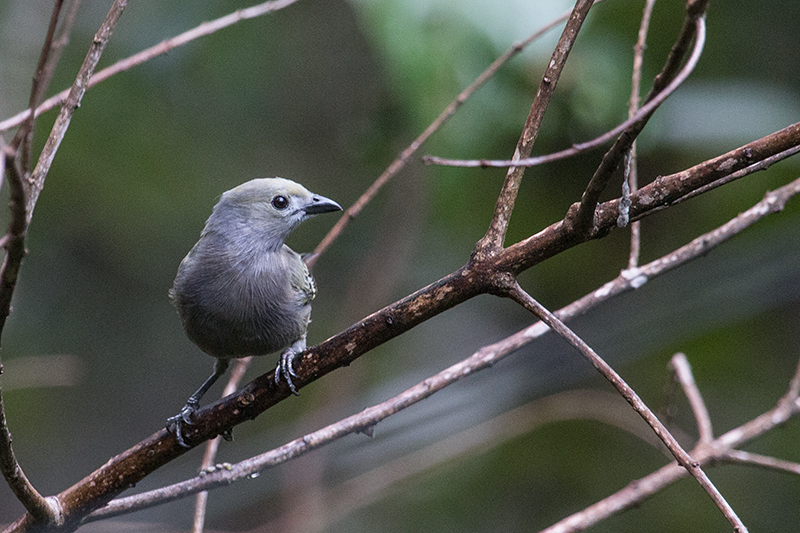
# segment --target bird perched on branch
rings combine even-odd
[[[224,193],[206,223],[199,240],[180,264],[170,296],[177,308],[187,336],[206,353],[216,358],[213,373],[189,399],[179,414],[168,419],[167,428],[174,426],[177,440],[183,446],[187,446],[183,438],[182,424],[189,424],[201,398],[219,377],[225,373],[231,359],[272,353],[283,349],[275,374],[275,382],[285,379],[292,392],[298,394],[291,379],[296,376],[292,365],[295,356],[305,350],[307,328],[310,321],[311,303],[316,293],[315,283],[303,259],[283,242],[290,232],[306,219],[317,214],[342,210],[338,203],[315,194],[295,182],[280,178],[264,178],[249,181]]]

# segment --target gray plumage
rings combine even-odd
[[[177,308],[187,336],[205,352],[218,359],[215,372],[191,398],[179,416],[173,417],[180,443],[180,419],[187,423],[200,398],[227,367],[229,359],[271,353],[286,348],[276,371],[276,382],[283,376],[294,393],[292,361],[295,355],[305,349],[306,332],[310,319],[311,303],[316,293],[315,283],[300,255],[283,243],[289,233],[310,216],[342,209],[336,202],[312,193],[295,182],[280,178],[264,178],[249,181],[223,194],[206,223],[199,240],[181,263],[170,295]]]

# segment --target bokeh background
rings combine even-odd
[[[37,488],[47,495],[61,491],[117,454],[160,428],[211,370],[212,361],[187,340],[166,296],[179,262],[194,243],[219,194],[251,178],[283,175],[348,206],[428,123],[500,53],[570,7],[569,1],[383,0],[303,0],[285,10],[228,28],[112,78],[87,93],[53,165],[35,213],[11,316],[2,337],[3,391],[17,456]],[[667,463],[662,451],[640,439],[649,432],[603,380],[562,341],[549,335],[498,364],[379,424],[373,438],[358,434],[210,496],[207,529],[221,531],[537,531]],[[785,391],[800,352],[800,200],[690,265],[591,311],[572,325],[655,408],[665,407],[668,358],[682,350],[692,363],[719,434],[769,409]],[[460,267],[487,226],[504,171],[428,168],[415,159],[350,226],[314,269],[319,288],[308,341],[316,344],[368,314]],[[675,172],[800,120],[800,5],[795,0],[711,2],[706,52],[689,82],[657,113],[639,142],[641,180]],[[372,405],[533,322],[531,316],[513,303],[485,295],[447,312],[320,380],[250,423],[236,427],[234,443],[223,443],[218,461],[237,462]],[[568,62],[535,150],[539,155],[594,137],[625,119],[633,49],[643,1],[606,0],[594,8]],[[509,158],[557,35],[556,29],[504,68],[420,152],[447,156]],[[643,221],[643,263],[656,258],[733,217],[800,173],[797,157]],[[621,230],[547,261],[521,276],[523,287],[553,310],[615,278],[627,261],[628,232]],[[719,466],[709,473],[748,526],[761,531],[794,531],[800,521],[800,477],[741,466]],[[0,120],[23,110],[50,13],[50,2],[0,2]],[[185,2],[131,1],[107,49],[101,67],[250,3],[242,1]],[[603,153],[599,151],[528,171],[506,241],[515,242],[560,219],[582,190]],[[593,531],[729,531],[729,526],[695,482],[683,480],[640,506],[595,527]],[[91,526],[86,531],[177,531],[190,529],[193,498]],[[50,92],[68,87],[111,2],[84,2]],[[683,1],[658,1],[645,59],[644,80],[657,73],[682,24]],[[746,449],[800,462],[800,420],[749,444]],[[195,474],[202,456],[197,449],[146,478],[134,492],[178,481]],[[288,239],[297,251],[311,251],[336,220],[328,214],[309,221]],[[690,444],[697,433],[680,395],[673,424]],[[0,489],[0,523],[9,523],[23,511],[4,485]],[[609,416],[606,422],[580,420],[586,389]],[[277,356],[256,359],[247,377],[271,370]],[[36,133],[40,147],[56,115],[43,115]],[[539,399],[561,393],[546,405]]]

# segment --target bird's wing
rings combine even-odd
[[[292,268],[292,278],[291,280],[292,288],[302,294],[302,304],[309,304],[316,296],[316,285],[313,277],[309,271],[306,264],[299,255],[295,254],[299,268]]]

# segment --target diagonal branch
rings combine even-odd
[[[640,127],[644,127],[652,114],[688,77],[694,69],[702,53],[705,40],[705,19],[701,17],[697,21],[698,35],[692,54],[686,64],[669,84],[655,95],[629,118],[611,130],[591,140],[576,144],[564,150],[544,155],[519,159],[503,160],[460,160],[443,158],[432,156],[424,156],[423,160],[428,164],[442,165],[460,167],[530,167],[565,159],[596,148],[608,142],[621,134],[625,136],[627,132]]]
[[[694,379],[691,367],[685,354],[681,353],[677,353],[671,359],[670,366],[673,371],[678,382],[679,382],[690,405],[696,420],[699,432],[699,444],[707,444],[713,441],[713,430],[711,420],[706,406],[699,389]]]
[[[461,379],[495,363],[549,331],[544,324],[538,322],[501,341],[483,348],[467,359],[450,367],[398,396],[366,411],[259,456],[252,458],[229,471],[216,473],[212,476],[189,480],[141,494],[115,500],[91,515],[91,520],[121,515],[168,502],[202,491],[228,485],[237,479],[243,479],[257,474],[264,469],[290,460],[350,433],[373,425],[393,413],[398,402],[403,402],[407,406],[428,397],[433,391],[451,385]],[[635,270],[625,272],[617,278],[556,312],[556,316],[563,321],[571,319],[624,292],[634,290],[649,280],[666,273],[698,257],[708,254],[710,250],[772,213],[780,212],[789,200],[800,193],[800,177],[793,182],[767,194],[763,200],[724,225],[665,256]],[[155,458],[164,451],[165,442],[161,440],[154,442],[143,442],[113,460],[123,463],[115,466],[109,462],[107,473],[96,472],[70,490],[73,499],[78,496],[82,484],[108,484],[108,479],[124,476],[123,482],[134,483],[131,473],[143,468],[156,469],[158,464],[144,464],[136,458]],[[787,396],[783,403],[791,403],[800,392],[800,366],[791,389],[794,393]],[[251,403],[256,399],[250,391],[244,394],[244,401]],[[264,382],[271,385],[272,379],[268,376]],[[169,435],[161,435],[161,439],[168,439]],[[681,467],[677,467],[680,472],[687,473]]]
[[[759,163],[779,154],[786,154],[790,149],[800,146],[800,121],[779,131],[696,165],[683,171],[666,176],[660,176],[631,196],[630,220],[640,219],[673,205],[699,189],[744,169],[757,170]],[[589,234],[576,235],[567,228],[566,219],[551,225],[538,233],[505,249],[503,254],[498,258],[498,268],[520,273],[543,260],[581,242],[602,237],[615,228],[619,210],[619,198],[599,205]],[[577,210],[577,203],[570,207],[570,212]]]
[[[65,135],[75,111],[79,106],[84,95],[89,86],[90,80],[119,18],[127,4],[127,0],[116,0],[112,6],[105,21],[95,35],[90,48],[57,118],[30,179],[30,194],[27,200],[26,208],[27,212],[27,225],[31,220],[34,208],[58,149]]]
[[[30,170],[31,162],[31,155],[35,121],[34,113],[29,110],[36,108],[49,83],[52,70],[48,71],[47,66],[62,6],[64,0],[55,0],[50,21],[32,84],[29,99],[29,108],[26,118],[10,145],[14,148],[21,147],[21,161],[23,174],[27,175]]]
[[[597,353],[557,317],[515,284],[510,290],[509,296],[531,312],[576,348],[616,389],[653,430],[656,435],[667,447],[680,465],[692,475],[709,495],[732,526],[735,532],[742,533],[748,531],[733,509],[701,468],[698,462],[684,450],[677,440],[646,405],[637,394],[610,365],[605,362]]]
[[[167,53],[171,50],[201,37],[207,36],[239,22],[274,12],[289,6],[299,0],[270,0],[247,8],[241,9],[209,22],[205,22],[194,28],[151,47],[118,62],[94,74],[88,82],[88,89],[105,80],[117,74],[128,70],[154,58]],[[69,95],[71,89],[66,89],[49,98],[36,108],[35,117],[62,105]],[[7,130],[21,124],[29,114],[30,108],[0,122],[0,132]]]
[[[545,529],[540,533],[573,533],[584,530],[608,517],[640,504],[647,498],[688,474],[685,469],[673,463],[629,484],[623,489]],[[794,380],[786,395],[778,401],[776,407],[719,437],[707,446],[700,446],[691,453],[701,466],[721,460],[736,447],[753,439],[785,423],[791,418],[800,414],[800,401],[797,396],[800,389],[794,388]],[[800,362],[799,360],[795,379],[800,375]]]
[[[592,0],[578,0],[547,66],[519,140],[512,160],[518,160],[529,156],[538,134],[541,123],[569,54],[585,19],[593,4]],[[477,258],[495,253],[502,248],[510,219],[525,168],[512,166],[508,169],[488,231],[478,243],[475,252]]]
[[[628,409],[615,393],[573,389],[535,400],[431,445],[412,454],[415,458],[402,457],[392,461],[405,463],[403,467],[393,467],[386,463],[374,470],[327,491],[334,493],[334,498],[340,500],[342,490],[347,493],[368,491],[373,498],[381,492],[375,490],[376,483],[385,486],[398,480],[386,472],[401,470],[404,479],[464,452],[482,450],[527,433],[544,424],[566,420],[596,420],[627,432],[653,446],[659,446],[660,442],[650,431],[628,417]],[[321,446],[367,427],[373,426],[382,418],[382,409],[392,407],[398,396],[305,436],[281,447],[212,472],[202,473],[194,478],[132,496],[116,499],[87,517],[87,522],[121,516],[188,497],[200,490],[208,490],[225,487],[240,480],[256,478],[262,472],[315,450],[307,443],[317,443]],[[486,351],[497,349],[493,364],[512,352],[504,353],[503,341],[480,349]],[[453,366],[429,379],[445,377],[447,384],[452,384],[458,368]],[[343,512],[326,508],[326,520],[330,523],[336,522]],[[341,433],[338,428],[343,425],[351,429],[351,433]],[[404,396],[413,390],[423,391],[418,385],[400,394]],[[376,478],[374,482],[360,483],[362,477]],[[413,398],[415,403],[427,397],[421,394]],[[478,362],[476,358],[470,357],[469,361]],[[432,447],[441,451],[432,453]],[[337,507],[343,507],[337,500]]]
[[[568,18],[571,11],[552,21],[536,31],[523,41],[514,45],[499,57],[450,103],[424,131],[405,149],[401,153],[358,199],[355,203],[348,208],[315,249],[306,262],[311,267],[339,236],[352,219],[358,216],[364,208],[389,181],[402,170],[411,158],[428,139],[434,133],[450,119],[452,115],[506,63],[525,49],[530,44]]]

